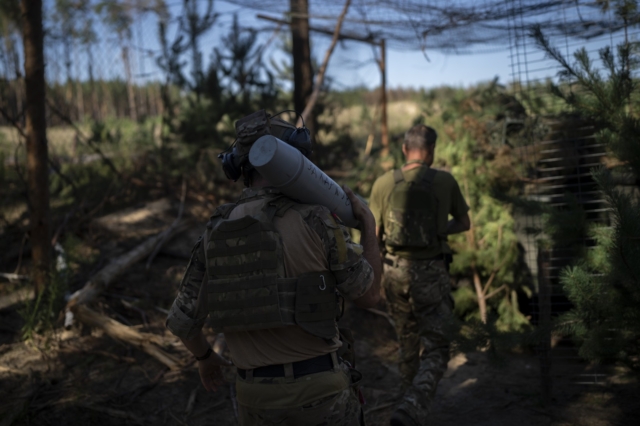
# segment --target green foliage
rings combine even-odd
[[[518,262],[517,238],[514,229],[515,224],[509,206],[503,204],[490,195],[492,190],[491,160],[478,149],[478,143],[468,133],[458,129],[459,138],[454,142],[444,144],[439,151],[439,158],[452,165],[451,172],[461,185],[461,189],[470,208],[470,215],[472,219],[472,229],[467,233],[450,236],[450,243],[456,254],[450,269],[454,275],[471,276],[471,280],[479,280],[484,292],[482,296],[465,288],[460,295],[455,294],[456,301],[467,307],[471,291],[476,296],[476,303],[480,297],[487,297],[488,310],[498,314],[495,326],[503,331],[512,330],[520,330],[526,327],[528,322],[520,312],[517,303],[517,291],[521,290],[525,284],[519,278],[517,269]],[[464,311],[464,318],[480,318],[477,309]]]
[[[199,26],[182,25],[187,33],[178,35],[172,44],[168,42],[166,31],[166,23],[161,22],[160,27],[162,54],[158,59],[158,64],[167,74],[169,81],[188,93],[176,99],[167,93],[164,97],[165,109],[171,115],[178,109],[178,114],[165,117],[165,122],[169,127],[169,131],[176,139],[202,148],[213,146],[219,149],[233,142],[235,130],[231,121],[264,107],[271,112],[277,112],[279,94],[273,77],[265,65],[262,56],[262,45],[258,44],[258,34],[254,29],[241,27],[236,15],[228,35],[223,37],[221,49],[213,48],[211,66],[203,73],[198,73],[190,78],[184,74],[182,56],[189,49],[198,49],[194,40],[205,31],[204,22]],[[193,60],[198,64],[201,53],[192,53]],[[206,25],[213,25],[214,20],[209,19]],[[189,44],[182,40],[185,37],[190,40]]]
[[[507,331],[498,326],[499,320],[496,312],[489,315],[486,324],[476,318],[473,318],[462,321],[458,318],[454,318],[445,326],[445,333],[449,336],[451,343],[451,349],[453,353],[467,353],[482,350],[487,352],[492,363],[499,365],[503,365],[507,362],[504,354],[528,342],[528,336],[518,331]]]
[[[604,73],[600,71],[584,49],[575,52],[573,64],[550,44],[538,28],[533,34],[540,47],[560,64],[563,86],[551,85],[551,91],[575,111],[595,123],[600,130],[596,136],[620,162],[613,171],[604,168],[594,169],[593,175],[609,204],[612,227],[592,227],[588,233],[596,244],[575,265],[564,270],[561,276],[561,283],[574,308],[558,320],[557,326],[578,341],[581,356],[594,361],[620,361],[633,368],[640,369],[640,263],[636,261],[640,255],[640,200],[636,178],[640,175],[640,121],[634,112],[638,107],[638,84],[630,75],[636,60],[632,42],[619,45],[616,56],[608,47],[599,51]],[[615,1],[616,13],[628,22],[637,22],[636,1]],[[617,185],[617,176],[631,176],[636,183],[634,191],[624,190]]]

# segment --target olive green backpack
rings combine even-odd
[[[438,201],[433,191],[433,181],[437,171],[428,167],[425,172],[418,175],[417,180],[407,181],[401,169],[394,170],[393,175],[395,184],[389,198],[383,218],[383,222],[386,245],[393,247],[424,249],[433,247],[440,244],[437,233],[437,221]]]

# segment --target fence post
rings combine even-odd
[[[551,283],[549,277],[549,272],[551,252],[548,248],[538,248],[537,260],[538,274],[539,314],[539,321],[538,325],[541,332],[541,337],[538,346],[538,351],[540,366],[541,392],[542,402],[544,406],[548,406],[551,399],[552,380],[551,375],[551,360],[550,356],[551,346]]]

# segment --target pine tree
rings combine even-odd
[[[598,53],[604,69],[602,73],[584,49],[577,50],[572,62],[555,49],[537,28],[532,34],[539,46],[561,66],[561,85],[551,85],[551,91],[576,112],[591,120],[599,130],[596,136],[598,141],[606,145],[610,154],[618,160],[616,165],[610,168],[600,167],[592,172],[610,206],[611,227],[591,227],[590,234],[598,245],[571,267],[564,270],[560,278],[564,289],[574,306],[572,310],[560,318],[557,324],[559,328],[573,336],[579,344],[581,356],[594,361],[621,361],[633,368],[640,369],[640,264],[637,260],[640,256],[640,199],[638,195],[640,171],[640,121],[638,117],[638,83],[631,74],[637,59],[637,46],[627,41],[618,46],[616,54],[607,46]],[[640,23],[636,1],[622,0],[613,2],[604,2],[607,7],[612,3],[619,18],[629,25]],[[635,191],[624,191],[617,185],[623,179],[635,182]]]

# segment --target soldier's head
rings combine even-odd
[[[237,138],[233,146],[217,156],[222,162],[222,167],[228,179],[236,181],[242,176],[245,186],[265,186],[269,184],[248,161],[250,150],[256,140],[265,135],[272,135],[297,149],[308,158],[312,151],[310,132],[305,126],[299,128],[277,117],[280,113],[273,116],[267,114],[265,110],[260,110],[238,120],[235,125]]]
[[[422,161],[429,165],[433,164],[434,158],[434,154],[437,137],[437,132],[432,128],[422,124],[414,126],[405,133],[402,151],[407,161],[416,160]]]

